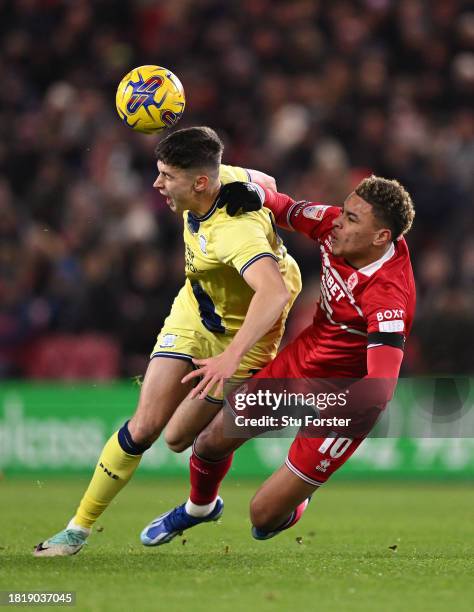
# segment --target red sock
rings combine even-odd
[[[219,489],[221,483],[231,466],[233,458],[233,453],[221,460],[215,461],[209,461],[202,459],[193,452],[190,458],[190,480],[191,486],[190,501],[198,505],[205,505],[210,503],[216,499]]]

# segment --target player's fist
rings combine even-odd
[[[220,209],[226,206],[226,211],[229,216],[235,216],[239,211],[244,212],[256,211],[261,209],[265,200],[265,193],[263,189],[255,183],[247,182],[234,182],[224,185],[221,189],[217,199],[217,205]]]

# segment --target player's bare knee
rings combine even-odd
[[[256,495],[250,502],[250,517],[252,525],[259,529],[265,529],[272,521],[273,517],[271,511],[269,507],[260,496]]]
[[[159,422],[156,422],[151,419],[138,418],[136,415],[129,421],[128,428],[134,442],[140,445],[151,445],[157,440],[163,428],[163,424]]]
[[[191,446],[192,442],[179,440],[177,441],[169,441],[167,440],[166,442],[169,449],[174,452],[177,453],[181,453],[183,452]]]
[[[192,445],[193,440],[183,435],[178,432],[171,430],[167,428],[164,433],[165,442],[170,450],[176,453],[181,453]]]

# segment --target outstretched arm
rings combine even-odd
[[[264,196],[263,205],[271,210],[275,218],[275,221],[278,226],[283,228],[293,230],[293,228],[289,220],[293,209],[301,202],[295,202],[290,196],[267,189],[262,189]]]
[[[253,182],[242,182],[238,181],[225,184],[221,189],[217,201],[217,206],[220,208],[226,207],[226,211],[229,216],[234,216],[240,212],[244,213],[259,210],[264,206],[270,209],[274,214],[277,224],[281,221],[284,227],[288,229],[285,218],[287,209],[296,203],[287,195],[278,193],[268,185],[274,181],[273,177],[268,177],[268,175],[262,175],[271,180],[256,180]],[[248,173],[257,173],[257,171],[252,170]]]
[[[225,206],[228,214],[233,217],[240,212],[247,212],[259,210],[264,206],[272,211],[277,225],[282,228],[297,231],[306,235],[314,240],[324,233],[331,229],[333,220],[341,213],[341,208],[307,201],[295,201],[289,196],[263,187],[257,183],[239,182],[232,182],[223,186],[217,199],[217,205],[221,208]]]
[[[282,228],[304,234],[310,238],[315,240],[326,234],[332,228],[333,220],[341,214],[341,208],[304,200],[300,201],[293,200],[290,196],[267,189],[259,188],[262,193],[264,198],[263,205],[272,211],[277,225]]]

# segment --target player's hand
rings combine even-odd
[[[256,211],[261,209],[265,200],[265,194],[262,188],[255,183],[247,182],[233,182],[227,184],[222,187],[216,201],[219,208],[226,206],[226,211],[229,216],[235,216],[239,211],[244,212]]]
[[[191,391],[190,396],[191,400],[197,397],[204,399],[214,389],[213,395],[219,395],[223,393],[225,380],[231,378],[239,365],[240,359],[225,351],[214,357],[203,359],[193,359],[193,363],[199,367],[185,376],[181,382],[184,383],[197,378],[202,377],[202,379],[196,387]]]

